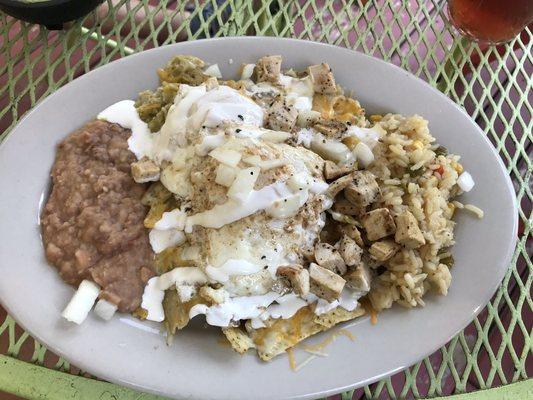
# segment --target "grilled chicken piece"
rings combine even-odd
[[[367,238],[372,241],[378,240],[395,233],[396,227],[394,220],[389,210],[385,208],[381,208],[379,209],[373,210],[364,215],[362,222],[367,234]]]
[[[356,242],[358,246],[363,247],[365,245],[360,232],[358,228],[354,225],[344,224],[340,226],[340,228],[341,232]]]
[[[278,55],[268,56],[263,57],[258,60],[254,69],[254,73],[257,79],[257,82],[265,82],[278,83],[281,70],[282,57]]]
[[[378,261],[382,262],[387,260],[393,256],[400,248],[400,246],[392,240],[383,240],[373,243],[370,248],[369,251],[372,257]]]
[[[310,66],[308,68],[309,77],[310,76],[314,86],[314,91],[321,94],[332,95],[336,93],[336,86],[334,77],[331,69],[328,64],[324,63],[316,65]]]
[[[395,237],[396,242],[403,245],[408,248],[413,249],[417,248],[425,244],[425,239],[419,227],[416,219],[412,213],[407,210],[395,218],[397,227]]]
[[[298,115],[298,111],[293,107],[288,105],[283,101],[277,99],[270,107],[267,112],[266,119],[266,123],[268,128],[278,131],[290,132],[293,128],[295,126]]]
[[[309,269],[310,279],[310,291],[317,296],[331,302],[339,298],[342,291],[346,283],[345,279],[331,271],[311,262]]]
[[[322,267],[327,269],[333,272],[341,275],[345,273],[347,269],[346,267],[346,263],[337,249],[331,245],[327,243],[318,243],[315,247],[315,255],[316,263]]]
[[[296,264],[289,265],[283,266],[278,267],[276,274],[278,276],[287,279],[294,290],[298,294],[302,296],[306,296],[309,294],[310,286],[309,271],[305,269],[300,265]]]
[[[346,286],[352,289],[363,292],[368,292],[370,289],[371,279],[371,275],[370,271],[367,266],[361,265],[354,269],[342,277],[346,280]]]
[[[352,172],[354,169],[354,165],[339,166],[332,161],[326,160],[324,164],[324,176],[326,180],[335,179]]]
[[[364,208],[376,201],[380,193],[380,189],[374,175],[370,172],[366,171],[355,171],[353,174],[353,182],[344,189],[344,194],[347,200],[356,205]]]
[[[352,267],[361,265],[361,258],[363,251],[356,242],[348,236],[344,235],[337,243],[335,247],[337,248],[340,254],[347,266]]]

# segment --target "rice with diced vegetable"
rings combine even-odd
[[[388,207],[396,216],[408,209],[418,222],[426,243],[417,249],[402,249],[387,264],[387,269],[377,277],[375,284],[369,295],[373,307],[379,310],[390,307],[394,301],[405,307],[413,307],[424,304],[423,297],[427,291],[432,290],[445,296],[451,283],[450,269],[453,265],[453,257],[447,249],[454,244],[453,228],[455,224],[452,220],[456,207],[451,200],[461,192],[457,185],[457,179],[463,169],[459,161],[459,156],[447,153],[446,149],[436,144],[428,129],[428,122],[419,116],[405,117],[400,115],[388,114],[377,123],[387,132],[374,149],[375,161],[368,169],[384,182],[381,186],[382,198],[378,207]]]

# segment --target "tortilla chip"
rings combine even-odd
[[[305,339],[313,335],[326,330],[339,323],[353,319],[364,314],[364,309],[360,307],[350,312],[339,307],[329,312],[319,316],[315,315],[310,306],[306,306],[298,311],[291,319],[281,319],[273,320],[269,326],[255,330],[250,329],[250,336],[257,349],[259,357],[264,361],[268,361]]]
[[[251,348],[254,348],[255,346],[252,340],[244,331],[239,328],[223,328],[222,330],[224,334],[234,350],[238,352],[239,354],[243,354]]]
[[[163,203],[172,197],[172,193],[166,189],[162,183],[158,181],[150,185],[150,186],[146,191],[143,196],[141,202],[143,205],[150,206],[157,204]]]
[[[191,300],[186,302],[181,302],[176,289],[174,288],[165,291],[165,295],[163,301],[163,306],[165,317],[165,322],[167,330],[170,334],[174,334],[176,330],[180,330],[187,326],[188,322],[190,321],[189,314],[190,309],[195,305],[204,302],[204,299],[197,295],[193,296]]]

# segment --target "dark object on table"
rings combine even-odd
[[[50,29],[61,29],[64,22],[74,20],[88,13],[104,0],[41,0],[37,1],[11,0],[0,0],[0,9],[8,14],[25,21],[41,24]]]

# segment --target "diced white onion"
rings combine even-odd
[[[104,299],[100,299],[96,304],[94,310],[94,311],[96,315],[104,320],[108,321],[112,318],[115,313],[117,309],[117,305],[114,304]]]
[[[238,168],[231,167],[224,164],[220,164],[217,168],[215,182],[220,185],[227,187],[230,187],[234,181],[237,174],[239,170]]]
[[[244,162],[250,165],[259,167],[260,169],[265,171],[271,169],[280,167],[287,164],[289,162],[285,159],[262,160],[259,156],[255,155],[256,156],[251,156],[243,159]]]
[[[362,142],[372,149],[382,136],[386,134],[386,132],[380,125],[376,125],[371,128],[364,128],[352,125],[347,131],[343,137],[355,136]]]
[[[325,159],[340,163],[348,161],[350,157],[350,149],[345,145],[341,142],[324,138],[322,135],[316,135],[311,141],[311,149],[316,153]]]
[[[259,165],[261,161],[261,157],[257,155],[252,155],[254,156],[250,156],[243,159],[243,163],[244,162],[249,165],[255,166]]]
[[[225,142],[226,138],[224,135],[213,135],[209,136],[205,136],[200,144],[196,145],[195,148],[197,155],[204,156],[214,149],[220,146]]]
[[[475,186],[475,182],[473,178],[470,173],[469,173],[465,171],[458,177],[457,182],[459,188],[465,192],[469,192]]]
[[[242,67],[241,80],[251,79],[255,66],[255,64],[244,64]]]
[[[89,312],[93,306],[100,292],[100,287],[92,281],[87,280],[83,280],[80,284],[76,292],[62,313],[62,316],[69,321],[80,324],[85,320]]]
[[[237,167],[237,166],[240,161],[241,157],[241,153],[234,150],[226,149],[218,147],[220,148],[216,148],[209,153],[210,156],[214,158],[218,161],[222,163],[233,167]]]
[[[261,135],[261,139],[267,141],[277,143],[283,142],[290,138],[291,134],[287,132],[275,131],[271,130],[267,130]]]
[[[304,189],[308,189],[312,184],[312,177],[308,173],[304,172],[298,172],[300,173],[295,173],[287,179],[286,183],[289,188],[293,191],[298,191]]]
[[[365,143],[361,142],[359,142],[354,149],[353,152],[362,167],[365,168],[369,166],[374,160],[374,155],[372,151]]]
[[[204,70],[204,74],[210,76],[221,79],[222,77],[222,75],[219,67],[218,64],[213,64]]]
[[[288,218],[296,215],[300,207],[301,203],[301,198],[299,193],[295,194],[287,197],[276,201],[271,206],[266,209],[266,213],[271,216],[275,218]]]
[[[234,181],[228,190],[227,195],[230,199],[233,199],[242,202],[246,201],[252,192],[256,181],[258,177],[260,172],[260,168],[256,167],[251,167],[249,168],[241,169],[237,174]]]
[[[301,112],[307,111],[311,111],[312,107],[312,99],[308,97],[300,96],[296,98],[295,97],[293,105],[295,109]]]

